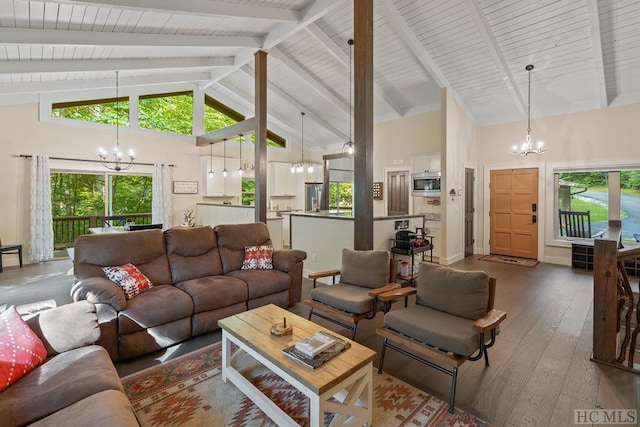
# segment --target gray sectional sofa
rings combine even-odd
[[[139,425],[132,407],[124,391],[116,370],[107,352],[103,347],[93,344],[98,340],[100,333],[96,311],[93,304],[85,301],[62,306],[41,312],[27,319],[27,323],[44,344],[47,351],[47,360],[0,393],[0,424],[8,426],[56,426],[67,425],[103,427]]]
[[[218,329],[218,320],[271,302],[284,308],[301,300],[302,266],[307,253],[299,250],[286,249],[273,251],[273,270],[242,270],[245,247],[271,244],[268,228],[264,223],[252,223],[188,228],[174,228],[166,231],[152,230],[81,236],[75,242],[74,271],[77,281],[71,291],[74,301],[87,300],[96,305],[102,335],[98,343],[105,347],[113,360],[128,359],[172,345],[194,336]],[[131,262],[153,283],[153,287],[127,301],[121,288],[106,278],[102,270],[102,266],[116,266]]]

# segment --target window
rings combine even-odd
[[[99,123],[110,124],[115,125],[118,117],[118,126],[129,126],[129,99],[121,96],[116,109],[116,98],[95,100],[91,100],[67,103],[56,103],[52,104],[51,116],[56,117]]]
[[[143,129],[148,129],[185,135],[191,135],[193,127],[193,99],[192,92],[161,94],[140,96],[139,101],[138,115],[139,127]]]
[[[255,206],[255,182],[253,178],[242,178],[241,199],[241,204],[246,205]]]
[[[76,237],[80,235],[89,233],[89,228],[98,226],[97,218],[101,216],[126,215],[127,221],[131,221],[141,224],[147,224],[151,222],[151,188],[152,178],[148,175],[121,175],[109,173],[80,173],[58,172],[51,171],[52,210],[54,234],[54,249],[61,249],[72,247]]]
[[[560,210],[577,211],[584,212],[589,211],[591,223],[591,234],[594,235],[608,227],[609,210],[608,203],[608,172],[596,171],[598,172],[569,172],[559,174],[558,189],[558,206]],[[560,231],[558,226],[558,235],[560,235]]]
[[[609,219],[620,219],[622,223],[623,241],[635,241],[634,234],[640,233],[640,169],[624,169],[626,170],[592,171],[566,171],[555,174],[557,205],[559,210],[590,211],[591,232],[593,236],[607,228]],[[560,236],[557,214],[555,220],[555,235]]]
[[[178,92],[173,93],[141,95],[138,100],[138,128],[147,129],[184,135],[191,135],[193,131],[193,92]],[[112,98],[59,103],[53,103],[50,116],[106,124],[116,124],[116,117],[119,117],[119,126],[129,127],[129,97],[120,97],[116,104],[116,98]],[[222,103],[205,94],[204,117],[204,132],[207,133],[236,123],[245,120],[245,116]],[[286,139],[268,130],[267,135],[267,146],[286,147]]]
[[[241,121],[245,120],[245,116],[211,97],[206,94],[205,99],[204,116],[205,114],[204,125],[204,129],[205,133],[211,132],[231,125]],[[286,139],[270,131],[267,131],[267,146],[286,147]],[[252,143],[255,139],[255,134],[252,134]]]
[[[329,183],[329,211],[351,213],[353,208],[353,184],[350,182],[338,182],[334,181]]]

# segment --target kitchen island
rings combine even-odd
[[[291,213],[290,235],[292,248],[299,249],[307,252],[307,258],[304,264],[304,275],[315,272],[340,268],[342,248],[354,249],[354,217],[322,211],[319,212],[297,212]],[[405,225],[407,230],[415,232],[417,227],[424,227],[424,215],[416,214],[382,217],[373,217],[373,249],[390,251],[397,227]]]

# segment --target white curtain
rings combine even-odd
[[[53,258],[53,247],[54,243],[51,199],[50,166],[48,156],[34,155],[31,160],[30,177],[30,205],[31,209],[30,224],[30,241],[28,257],[33,261],[38,262],[48,260]]]
[[[163,224],[163,229],[169,229],[172,225],[171,186],[170,167],[166,165],[155,164],[152,176],[152,223],[156,224],[160,223]]]

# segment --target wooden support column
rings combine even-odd
[[[373,84],[374,80],[373,67],[373,0],[354,0],[354,114],[354,141],[355,145],[354,168],[354,187],[353,191],[354,203],[354,250],[368,250],[373,249],[373,95]]]
[[[257,51],[255,55],[255,143],[254,147],[255,155],[255,222],[267,222],[267,113],[267,53],[263,51]]]
[[[617,255],[620,236],[620,227],[613,227],[610,220],[610,226],[602,237],[594,240],[594,282],[593,335],[593,360],[612,364],[616,363],[617,343]]]

